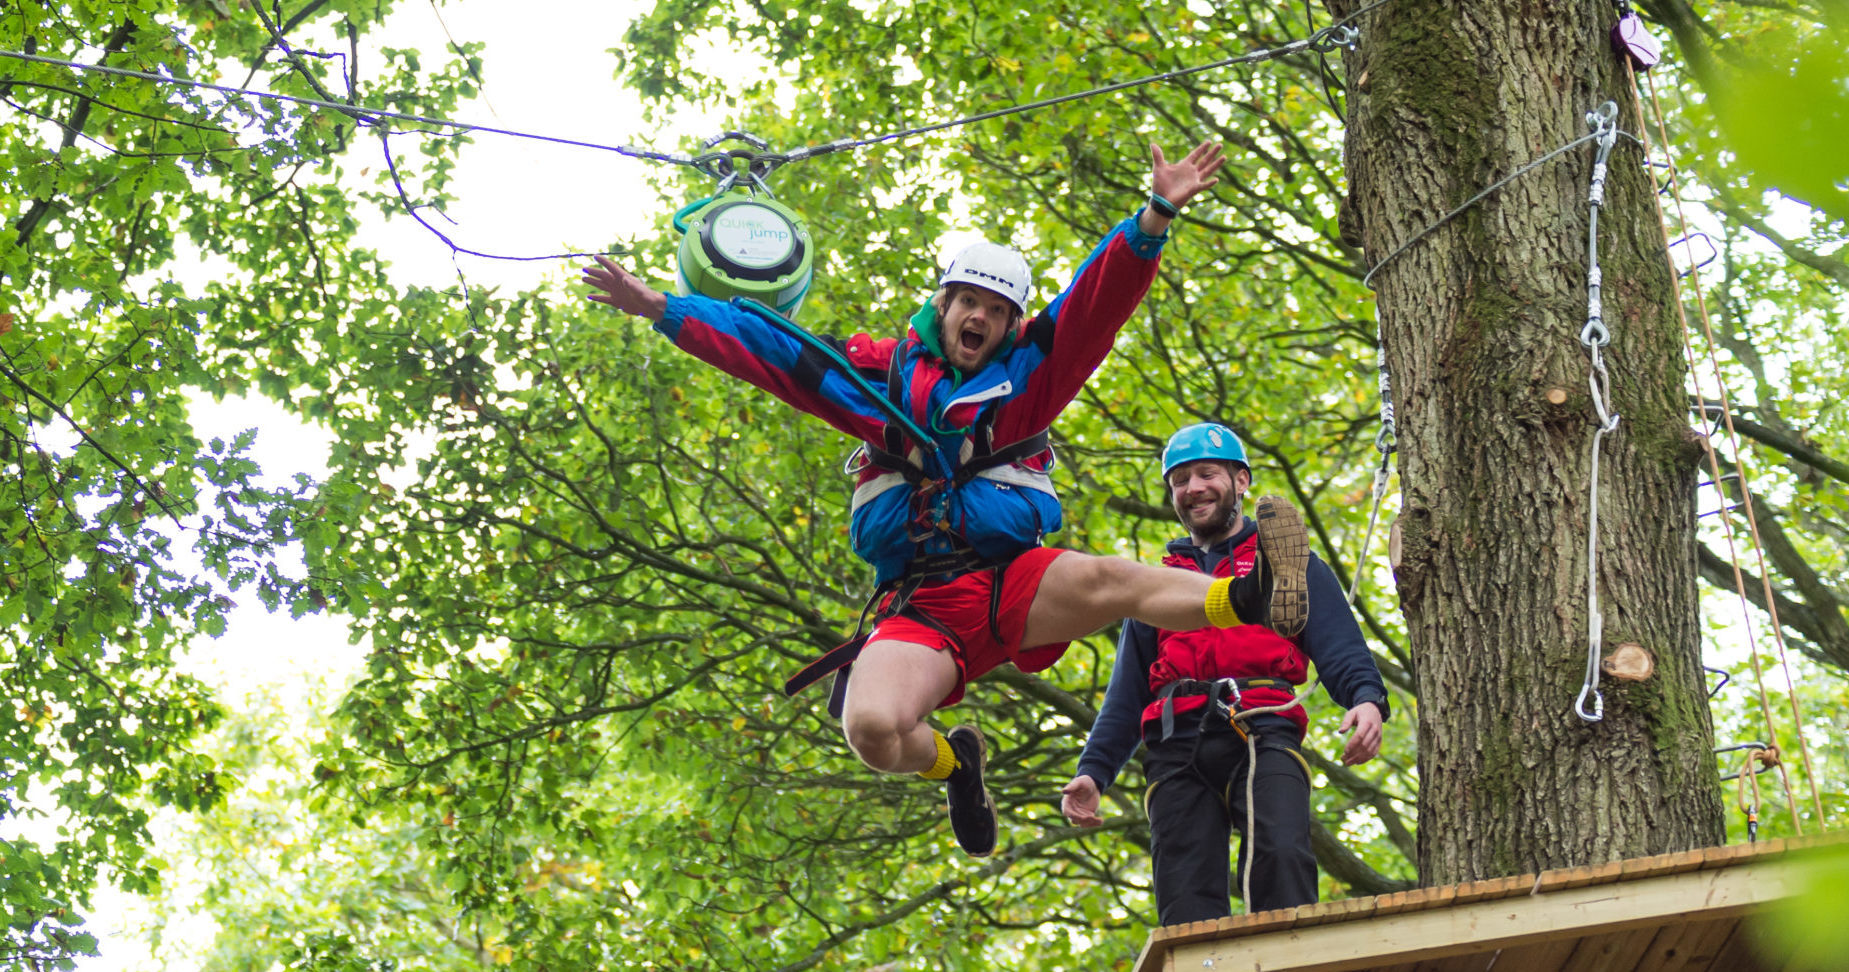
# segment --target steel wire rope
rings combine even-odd
[[[1168,71],[945,121],[922,125],[864,138],[846,138],[801,148],[790,153],[768,154],[763,157],[779,164],[840,151],[846,151],[1021,113],[1241,64],[1258,63],[1308,51],[1328,51],[1353,44],[1359,33],[1348,26],[1349,22],[1393,0],[1376,0],[1310,36],[1273,48],[1268,48],[1199,65]]]
[[[1603,720],[1603,699],[1598,687],[1603,618],[1599,606],[1597,572],[1598,562],[1599,479],[1601,448],[1604,437],[1617,429],[1621,417],[1609,410],[1610,375],[1602,353],[1612,336],[1602,317],[1602,276],[1597,247],[1599,219],[1603,206],[1609,157],[1618,133],[1616,102],[1607,101],[1585,116],[1598,145],[1587,197],[1589,213],[1587,253],[1587,319],[1578,339],[1589,355],[1588,389],[1598,418],[1590,439],[1587,534],[1587,663],[1582,687],[1573,705],[1576,716],[1589,723]],[[1593,700],[1592,711],[1585,709],[1588,696]]]
[[[1357,34],[1347,23],[1393,0],[1376,0],[1308,37],[1276,47],[1031,102],[863,138],[845,138],[806,147],[787,153],[763,153],[752,158],[779,164],[824,154],[855,149],[1093,97],[1244,63],[1258,63],[1312,50],[1326,51],[1353,44]],[[383,119],[458,129],[458,133],[483,132],[606,151],[640,159],[698,167],[728,157],[734,153],[718,152],[695,156],[525,132],[515,129],[469,123],[242,87],[225,85],[99,64],[91,64],[2,49],[0,57],[73,69],[204,89],[232,95],[271,99],[337,111],[364,123],[374,124]]]
[[[73,69],[80,71],[135,78],[165,84],[210,90],[230,95],[275,100],[337,111],[365,124],[375,125],[382,119],[456,129],[458,134],[481,132],[611,152],[640,159],[693,166],[698,160],[692,157],[623,145],[612,145],[413,114],[256,89],[219,84],[99,64],[95,65],[8,50],[0,50],[0,57]]]
[[[1595,130],[1572,140],[1522,165],[1416,233],[1372,266],[1362,279],[1362,286],[1372,289],[1371,280],[1378,271],[1425,237],[1519,177],[1572,149],[1600,137],[1600,133]],[[1616,134],[1638,141],[1637,136],[1619,129]]]
[[[1386,364],[1384,344],[1380,344],[1377,333],[1377,362],[1381,428],[1376,436],[1375,447],[1381,457],[1372,482],[1373,501],[1368,524],[1355,563],[1355,571],[1346,594],[1346,602],[1351,607],[1355,604],[1361,582],[1361,576],[1373,536],[1377,528],[1392,470],[1392,457],[1397,451],[1397,432],[1394,407],[1392,401],[1390,377]]]
[[[148,72],[0,49],[0,57],[174,85],[211,90],[230,95],[282,101],[340,112],[363,124],[376,126],[383,119],[456,129],[451,135],[481,132],[612,152],[642,160],[687,165],[721,180],[725,186],[737,177],[736,160],[747,159],[749,175],[758,186],[769,171],[783,164],[825,154],[851,150],[1097,96],[1244,63],[1258,63],[1310,50],[1326,52],[1354,44],[1358,34],[1348,23],[1392,0],[1376,0],[1306,38],[1277,47],[1005,108],[860,139],[844,138],[783,153],[757,152],[737,150],[710,152],[695,156],[559,137],[342,103],[329,100],[193,80]],[[511,261],[532,261],[587,256],[578,252],[525,257],[497,255],[462,247],[417,214],[398,178],[387,137],[393,132],[380,130],[381,142],[399,196],[414,219],[457,253]],[[722,176],[718,164],[732,160],[733,173]],[[278,34],[276,38],[286,54],[296,53]]]
[[[1765,602],[1794,718],[1794,729],[1818,825],[1823,827],[1825,821],[1814,769],[1803,730],[1802,711],[1790,670],[1785,641],[1756,520],[1751,490],[1746,487],[1746,477],[1742,475],[1742,506],[1760,571]],[[1778,751],[1776,731],[1765,685],[1743,576],[1732,528],[1723,530],[1748,639],[1749,657],[1772,752]],[[1708,358],[1720,396],[1719,407],[1737,463],[1744,467],[1739,438],[1733,424],[1727,386],[1722,375],[1712,323],[1705,304],[1697,265],[1691,268],[1692,289],[1708,351]],[[1691,326],[1682,300],[1679,278],[1672,274],[1671,284],[1677,316],[1682,325],[1685,351],[1693,377],[1698,365]],[[1648,81],[1652,109],[1665,156],[1673,167],[1673,153],[1653,76]],[[1777,764],[1794,830],[1799,836],[1803,833],[1788,772],[1781,761]],[[1686,236],[1689,224],[1680,191],[1680,179],[1669,180],[1678,222]],[[1704,448],[1715,483],[1721,481],[1718,455],[1708,436],[1704,436]],[[1639,117],[1643,117],[1642,96],[1629,60],[1623,61]],[[1658,193],[1652,193],[1666,241],[1669,233]],[[1694,383],[1698,405],[1705,416],[1709,408],[1698,381]],[[1660,191],[1653,166],[1650,173],[1652,188]]]

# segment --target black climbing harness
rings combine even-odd
[[[881,620],[900,615],[936,630],[961,649],[963,640],[948,628],[911,604],[912,596],[934,578],[950,579],[982,571],[993,571],[988,616],[991,637],[1001,642],[999,616],[1002,576],[1014,558],[996,559],[980,557],[972,548],[950,553],[920,555],[908,563],[905,575],[877,586],[864,604],[852,636],[799,670],[784,683],[785,697],[792,697],[832,673],[835,677],[828,703],[828,712],[838,719],[842,713],[850,669]]]

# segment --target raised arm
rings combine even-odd
[[[1203,143],[1173,164],[1152,144],[1151,186],[1165,194],[1160,205],[1152,198],[1137,213],[1109,229],[1067,284],[1026,327],[1023,340],[1008,361],[1021,394],[999,411],[994,427],[997,441],[1013,441],[1047,429],[1109,353],[1119,331],[1135,311],[1155,277],[1159,258],[1173,214],[1156,212],[1162,206],[1183,204],[1217,182],[1213,175],[1225,160],[1216,143]]]
[[[1215,174],[1225,161],[1221,146],[1212,142],[1202,142],[1178,162],[1168,163],[1158,145],[1151,143],[1151,199],[1139,218],[1139,227],[1146,235],[1163,236],[1178,211],[1199,194],[1217,183]]]

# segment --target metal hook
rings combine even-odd
[[[1336,25],[1317,32],[1309,41],[1309,47],[1320,53],[1329,53],[1342,48],[1353,49],[1359,41],[1360,29],[1349,25]]]
[[[1611,338],[1610,331],[1605,326],[1600,318],[1595,317],[1588,320],[1579,337],[1580,343],[1589,348],[1601,348],[1609,345]]]
[[[1720,429],[1724,423],[1727,411],[1725,407],[1717,403],[1705,403],[1698,409],[1691,405],[1691,411],[1699,411],[1703,413],[1699,420],[1702,425],[1702,435],[1710,437],[1714,436]]]
[[[1590,685],[1585,685],[1582,689],[1575,703],[1575,712],[1584,722],[1593,723],[1601,721],[1603,716],[1603,704],[1602,693]],[[1585,709],[1585,702],[1588,694],[1592,695],[1594,704],[1592,713],[1588,713]]]

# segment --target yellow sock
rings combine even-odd
[[[930,768],[917,774],[928,780],[942,780],[947,778],[958,765],[955,754],[944,735],[933,730],[933,736],[936,749],[936,760]]]
[[[1230,596],[1230,588],[1233,578],[1220,578],[1213,581],[1207,594],[1204,607],[1209,623],[1214,626],[1223,628],[1236,626],[1242,623],[1231,603]]]

